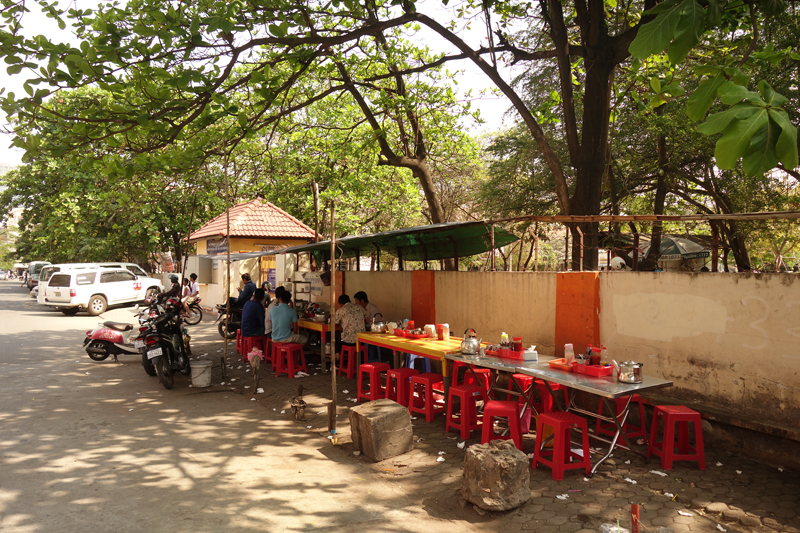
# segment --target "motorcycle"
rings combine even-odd
[[[148,365],[152,365],[162,384],[167,389],[173,388],[175,371],[185,374],[190,374],[190,362],[185,352],[181,327],[181,303],[176,299],[171,298],[164,304],[164,312],[150,319],[145,330],[140,332],[136,340],[144,342],[143,366],[148,370]]]
[[[202,308],[200,304],[201,299],[198,298],[192,303],[188,305],[190,314],[183,320],[185,324],[190,325],[195,325],[202,321],[203,316],[203,312]]]
[[[228,340],[236,338],[236,331],[241,328],[242,314],[242,308],[236,307],[230,307],[230,318],[227,317],[227,304],[217,304],[216,309],[219,314],[216,322],[219,322],[218,327],[218,332],[223,338]]]
[[[86,338],[84,339],[83,346],[90,358],[95,361],[104,361],[109,355],[113,355],[115,362],[119,362],[117,356],[120,354],[138,354],[139,351],[134,344],[129,341],[131,333],[134,327],[133,324],[110,321],[107,321],[100,324],[92,330],[86,332]],[[140,317],[141,313],[135,316]]]

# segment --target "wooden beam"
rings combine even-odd
[[[638,254],[639,240],[639,234],[635,225],[631,220],[628,224],[634,236],[633,252],[633,269],[634,271],[638,270],[638,260],[639,252]]]
[[[712,261],[712,265],[711,272],[718,272],[718,263],[719,255],[718,251],[719,245],[719,232],[718,227],[716,221],[710,221],[712,232],[712,248],[711,253]]]

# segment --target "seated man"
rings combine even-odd
[[[265,309],[264,307],[265,293],[264,289],[256,289],[254,295],[253,299],[245,303],[242,312],[242,320],[241,324],[242,336],[246,337],[263,336],[265,333]]]
[[[244,304],[251,299],[256,289],[256,285],[252,281],[249,273],[245,273],[241,275],[241,279],[245,284],[243,289],[239,290],[239,294],[238,298],[230,297],[230,307],[234,307],[243,308]]]
[[[272,309],[276,307],[280,304],[280,294],[286,289],[282,286],[278,286],[275,290],[275,298],[271,301],[267,307],[265,315],[265,334],[268,338],[272,338],[273,324],[270,315]]]
[[[305,346],[308,342],[308,337],[298,333],[294,333],[292,329],[292,324],[296,324],[298,319],[296,311],[288,305],[291,299],[291,294],[288,290],[284,290],[278,298],[280,302],[276,307],[270,310],[270,317],[272,324],[272,338],[274,342],[283,343],[299,343]]]
[[[352,303],[348,295],[341,295],[338,300],[340,307],[335,311],[334,318],[336,324],[340,324],[342,328],[341,337],[341,341],[337,342],[336,351],[340,353],[342,345],[351,346],[356,346],[357,334],[365,331],[364,309],[359,305]]]

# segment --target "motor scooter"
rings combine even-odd
[[[118,354],[140,354],[139,349],[130,342],[130,333],[134,328],[133,324],[124,323],[107,321],[100,324],[92,330],[86,332],[86,337],[83,344],[85,350],[91,359],[97,361],[104,361],[109,355],[113,355],[116,363]]]

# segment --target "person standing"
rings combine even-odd
[[[259,288],[255,290],[253,298],[244,305],[242,312],[242,317],[241,328],[243,337],[248,337],[263,336],[265,333],[265,310],[264,305],[265,295],[265,291]]]
[[[280,295],[279,299],[280,303],[274,308],[270,310],[270,317],[272,324],[272,338],[274,342],[283,343],[298,343],[304,345],[308,344],[308,337],[302,334],[293,332],[293,324],[296,324],[298,319],[297,312],[288,305],[291,300],[291,294],[288,290],[284,290]]]
[[[341,335],[341,339],[337,344],[336,351],[340,352],[342,346],[356,346],[357,334],[365,331],[365,312],[362,306],[352,303],[348,295],[341,295],[338,300],[340,307],[334,312],[334,320],[336,324],[340,324],[342,328]]]

